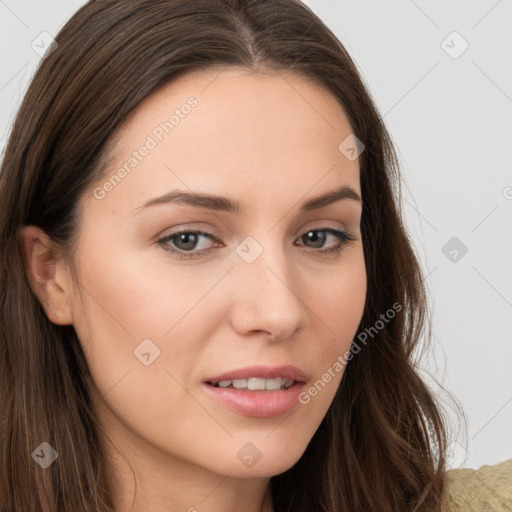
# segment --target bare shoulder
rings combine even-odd
[[[463,512],[484,511],[497,512],[512,511],[512,458],[500,463],[492,465],[484,465],[477,469],[465,468],[459,468],[448,471],[447,476],[447,512]]]

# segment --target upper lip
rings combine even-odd
[[[230,380],[252,378],[250,377],[269,379],[277,378],[281,377],[287,379],[292,379],[298,382],[305,382],[306,376],[304,372],[298,368],[292,365],[272,366],[264,365],[260,364],[247,367],[226,372],[217,376],[205,379],[204,382],[209,383],[216,384],[221,381]]]

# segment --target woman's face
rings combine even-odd
[[[346,147],[352,130],[342,108],[328,91],[292,73],[253,74],[233,68],[222,71],[197,72],[184,76],[147,98],[122,126],[106,174],[82,200],[82,222],[76,256],[78,279],[75,290],[83,298],[72,302],[72,321],[84,350],[96,388],[95,403],[103,422],[124,451],[159,468],[196,468],[243,478],[276,475],[290,468],[302,455],[332,402],[343,373],[335,363],[349,349],[362,316],[366,292],[366,277],[360,227],[362,204],[355,196],[307,205],[310,200],[348,186],[361,197],[358,161]],[[287,390],[257,390],[284,384],[277,380],[261,380],[266,376],[301,380]],[[341,231],[346,231],[355,239],[345,243]],[[296,376],[280,367],[297,367]],[[213,388],[214,380],[230,381]],[[204,199],[191,199],[193,194],[205,195]],[[227,207],[235,202],[240,209]]]

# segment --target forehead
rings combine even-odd
[[[193,109],[194,117],[201,121],[205,129],[213,127],[224,131],[235,128],[233,135],[249,133],[253,135],[256,129],[264,129],[262,133],[282,128],[286,128],[283,132],[291,131],[290,123],[298,123],[296,132],[309,126],[311,132],[322,129],[336,130],[349,128],[348,120],[339,102],[327,88],[302,74],[286,71],[251,72],[244,69],[227,67],[229,68],[190,72],[163,86],[144,100],[124,124],[131,130],[147,121],[152,121],[156,118],[168,118],[173,111],[183,105],[193,96],[199,105]],[[270,122],[266,126],[262,122]]]
[[[132,203],[155,192],[178,187],[221,194],[227,188],[241,195],[261,187],[283,190],[294,183],[304,193],[325,176],[325,189],[340,183],[340,177],[357,189],[359,185],[359,163],[346,158],[337,146],[352,132],[348,119],[339,102],[326,88],[299,74],[287,71],[254,73],[238,68],[226,68],[190,72],[167,84],[146,98],[123,123],[116,133],[108,169],[101,182],[108,181],[119,169],[124,168],[122,181],[113,186],[108,198],[126,199]]]

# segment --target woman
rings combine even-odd
[[[416,373],[412,354],[425,325],[428,312],[422,275],[398,209],[400,177],[391,140],[347,52],[325,25],[304,5],[294,0],[91,0],[63,27],[31,82],[10,135],[0,173],[2,330],[0,367],[1,447],[0,507],[6,511],[274,511],[445,510],[447,425],[436,398]]]

